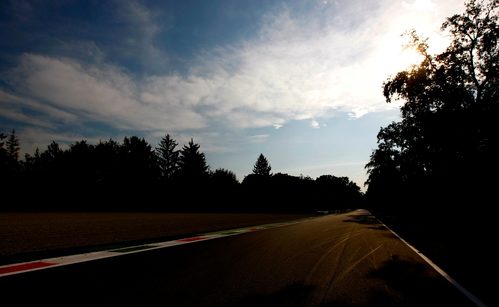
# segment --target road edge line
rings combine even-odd
[[[443,277],[463,294],[478,307],[489,307],[460,284],[447,273],[432,261],[420,251],[413,246],[405,240],[394,231],[375,216],[368,212],[373,216],[387,229],[392,233],[401,241],[405,244],[419,256],[435,270]]]

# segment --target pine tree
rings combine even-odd
[[[253,168],[253,174],[260,175],[267,177],[271,176],[271,167],[266,157],[261,154],[260,154]]]
[[[5,174],[6,174],[9,168],[10,160],[7,150],[5,147],[5,139],[7,139],[7,135],[2,133],[0,133],[0,183],[4,183],[2,182],[7,179],[6,178]]]
[[[200,145],[194,143],[192,137],[188,145],[184,145],[180,153],[179,164],[180,172],[182,176],[186,179],[190,180],[194,180],[201,179],[207,177],[209,169],[206,160],[204,153],[199,152]]]
[[[162,178],[166,180],[170,179],[178,172],[179,164],[179,151],[175,150],[178,143],[168,134],[162,138],[158,146],[155,150],[161,172]]]
[[[7,156],[7,152],[5,148],[4,149],[5,142],[4,140],[8,137],[3,133],[0,133],[0,156],[5,157]]]
[[[12,130],[6,142],[6,147],[8,156],[14,160],[17,161],[19,160],[19,150],[20,152],[19,140],[15,134],[15,130]]]

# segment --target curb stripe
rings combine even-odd
[[[0,278],[6,276],[62,266],[91,261],[101,259],[143,252],[186,244],[194,243],[214,239],[232,236],[263,230],[296,224],[304,222],[314,218],[310,217],[292,221],[261,225],[221,231],[209,233],[168,241],[151,244],[124,247],[124,248],[78,254],[33,261],[21,263],[11,264],[0,266]]]
[[[486,307],[488,306],[466,289],[441,268],[433,262],[421,252],[406,241],[390,228],[380,220],[376,217],[375,217],[378,222],[382,224],[388,230],[393,234],[401,241],[405,244],[418,255],[428,264],[443,277],[456,288],[472,302],[479,307]],[[373,215],[369,212],[373,216]]]
[[[50,266],[55,265],[55,263],[51,263],[39,261],[35,262],[18,264],[0,268],[0,275],[8,274],[12,274],[24,271],[36,269],[45,268]]]
[[[151,245],[142,245],[140,246],[136,246],[123,248],[119,249],[111,250],[110,252],[126,253],[128,252],[142,250],[150,249],[155,247],[157,246]]]
[[[191,242],[203,240],[205,240],[208,238],[205,236],[197,236],[193,237],[187,238],[176,240],[178,242]]]

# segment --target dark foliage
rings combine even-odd
[[[337,210],[342,210],[363,207],[363,196],[358,186],[345,177],[337,177],[330,175],[324,175],[314,180],[310,177],[294,176],[288,174],[278,173],[271,176],[267,176],[252,174],[245,177],[242,183],[243,194],[245,203],[249,209],[261,211],[270,211],[315,212],[321,211],[326,212]]]
[[[360,189],[354,182],[350,181],[348,177],[337,177],[330,175],[322,175],[316,179],[318,194],[321,195],[324,203],[336,203],[336,207],[343,209],[351,208],[352,204],[356,204],[358,205],[362,202],[361,196]],[[327,207],[320,209],[328,209]]]
[[[212,182],[216,185],[219,186],[226,188],[230,188],[238,185],[239,183],[235,174],[231,171],[226,169],[220,168],[214,171],[211,175]]]

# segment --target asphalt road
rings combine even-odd
[[[324,216],[293,225],[235,236],[67,266],[15,275],[0,278],[1,301],[13,306],[185,306],[473,306],[467,299],[409,248],[364,211],[358,211],[348,214]]]

